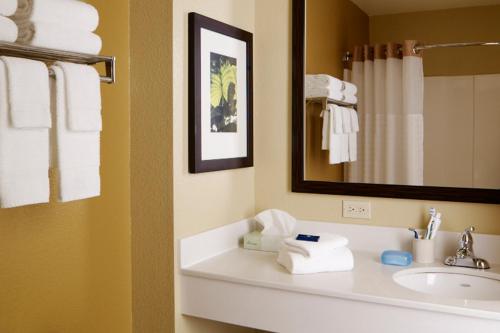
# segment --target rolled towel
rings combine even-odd
[[[100,37],[94,33],[73,29],[68,29],[54,24],[39,22],[29,23],[27,27],[19,30],[18,42],[22,44],[68,51],[92,54],[97,54],[100,52],[102,45],[102,41]]]
[[[340,91],[334,90],[327,88],[318,88],[306,87],[305,91],[306,95],[306,98],[329,98],[338,101],[343,101],[344,97],[344,94]]]
[[[13,16],[13,18],[20,27],[27,25],[30,22],[39,22],[50,23],[88,32],[94,32],[99,23],[99,17],[97,9],[89,4],[81,1],[71,0],[19,0],[19,4],[17,10]]]
[[[290,236],[293,232],[297,221],[293,216],[284,211],[276,209],[269,209],[262,212],[255,216],[256,221],[261,230],[262,235]]]
[[[325,74],[318,74],[314,75],[306,75],[306,86],[314,87],[319,88],[328,88],[332,90],[336,90],[341,91],[344,89],[344,83],[343,81],[329,75]]]
[[[0,16],[0,41],[9,42],[14,42],[17,40],[18,34],[18,28],[16,24],[10,19],[6,17],[2,16]]]
[[[358,90],[356,85],[352,83],[344,81],[344,86],[343,93],[346,95],[356,95]]]
[[[295,252],[300,254],[306,257],[312,257],[321,256],[330,253],[334,250],[339,248],[344,247],[348,244],[348,239],[342,236],[328,233],[321,233],[317,234],[319,238],[318,242],[315,242],[298,240],[292,237],[284,240],[284,244],[287,246],[289,251]]]
[[[49,81],[49,75],[47,67],[43,62],[26,59],[2,56],[0,58],[5,65],[7,73],[8,85],[8,97],[10,113],[10,118],[12,126],[16,128],[51,128]]]
[[[18,6],[18,1],[16,0],[1,0],[0,3],[0,15],[6,16],[10,16],[14,14],[15,13]]]
[[[306,257],[298,253],[289,251],[284,247],[282,247],[277,258],[277,262],[286,268],[291,274],[305,274],[327,272],[332,272],[349,271],[353,269],[354,265],[354,260],[352,252],[346,247],[342,247],[331,251],[331,252],[321,256],[311,257]]]

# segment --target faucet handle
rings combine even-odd
[[[471,233],[475,231],[475,227],[474,226],[470,226],[464,230],[464,233],[467,233],[465,232]]]

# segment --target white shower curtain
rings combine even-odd
[[[374,52],[373,48],[366,46],[362,49],[357,48],[352,66],[352,72],[346,71],[346,75],[350,75],[350,81],[358,86],[358,112],[360,124],[360,129],[358,141],[358,161],[346,164],[346,182],[412,185],[423,185],[423,143],[424,138],[423,115],[423,69],[422,58],[413,52],[414,41],[405,41],[402,59],[398,53],[399,45],[392,43],[385,45],[377,45]]]

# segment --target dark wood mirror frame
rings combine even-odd
[[[449,187],[417,186],[373,184],[332,182],[304,180],[304,113],[305,109],[304,90],[305,62],[305,10],[306,0],[293,0],[292,9],[292,137],[292,192],[361,196],[430,200],[487,203],[494,204],[500,204],[500,190],[490,189],[457,188]]]

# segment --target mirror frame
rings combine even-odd
[[[292,192],[355,196],[360,196],[430,200],[500,204],[500,189],[483,189],[425,186],[393,185],[317,181],[305,180],[304,145],[304,117],[305,107],[304,90],[305,68],[305,23],[306,0],[293,0],[292,5],[292,133]]]

